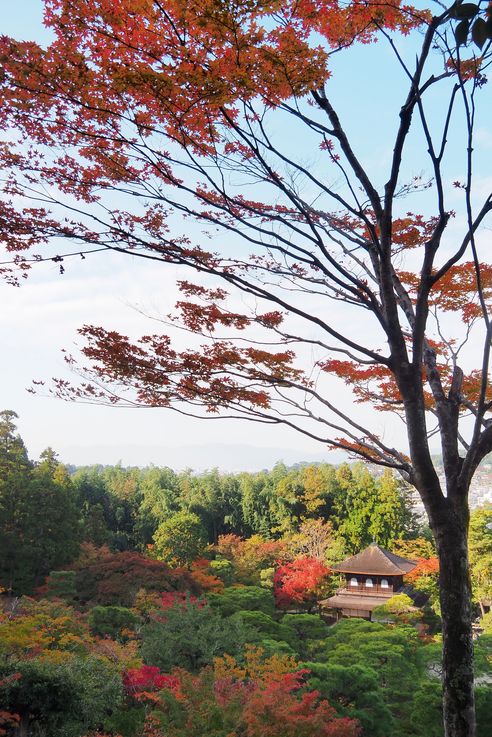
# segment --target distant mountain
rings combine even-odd
[[[218,443],[176,447],[140,446],[136,445],[68,447],[60,453],[64,462],[71,465],[112,465],[120,462],[124,466],[145,466],[149,465],[168,466],[176,471],[188,468],[199,471],[216,467],[225,472],[255,471],[272,468],[279,461],[283,461],[288,467],[300,463],[315,463],[326,462],[336,464],[342,463],[347,458],[343,453],[327,451],[313,454],[291,448],[265,447],[251,445]]]

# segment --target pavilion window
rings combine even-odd
[[[389,588],[389,583],[387,579],[385,578],[384,577],[381,581],[381,587],[384,588]]]
[[[374,586],[372,578],[366,578],[365,585],[365,586],[369,588]]]
[[[358,579],[356,577],[352,577],[350,580],[350,586],[358,586]]]

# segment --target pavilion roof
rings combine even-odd
[[[344,573],[355,573],[381,575],[403,575],[414,569],[417,563],[397,555],[386,550],[375,543],[373,543],[362,551],[338,564],[332,566],[333,570]]]
[[[342,591],[320,602],[321,609],[349,609],[363,611],[373,611],[375,608],[384,604],[389,600],[390,596],[371,596],[364,594],[353,594]]]

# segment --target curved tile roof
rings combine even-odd
[[[332,567],[333,570],[343,573],[355,573],[381,575],[403,575],[414,569],[417,563],[397,555],[386,550],[373,542],[371,545],[359,553]]]
[[[338,609],[348,609],[364,611],[371,611],[377,607],[386,604],[390,597],[386,596],[370,596],[362,594],[352,594],[343,592],[339,592],[333,596],[320,602],[321,608]]]

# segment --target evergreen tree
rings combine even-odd
[[[9,591],[16,590],[19,580],[29,579],[29,562],[26,558],[28,553],[22,539],[23,532],[29,529],[32,519],[29,490],[32,465],[29,461],[24,443],[16,431],[15,421],[18,417],[14,411],[6,410],[0,413],[0,585]]]
[[[56,568],[72,560],[77,555],[79,539],[78,516],[72,486],[66,470],[59,464],[53,451],[49,449],[43,453],[39,464],[35,465],[29,461],[24,443],[16,431],[14,422],[17,416],[14,412],[6,411],[0,413],[0,583],[3,588],[16,593],[30,592],[39,585],[52,568]]]

